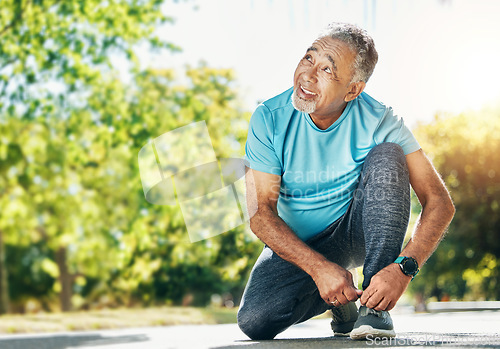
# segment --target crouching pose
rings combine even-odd
[[[293,87],[258,106],[251,119],[246,146],[246,157],[252,174],[247,177],[247,200],[251,213],[250,228],[266,244],[251,273],[238,311],[238,324],[242,331],[252,339],[271,339],[292,325],[309,319],[330,309],[333,315],[331,325],[335,335],[349,335],[353,339],[396,336],[389,313],[424,263],[436,248],[454,214],[454,207],[445,186],[410,131],[392,109],[377,101],[363,91],[379,58],[372,39],[364,30],[352,25],[333,22],[307,49],[295,70]],[[410,212],[410,184],[422,205],[422,211],[410,241],[402,249]],[[361,291],[355,287],[350,269],[363,265],[364,280]],[[354,303],[359,297],[361,305],[359,311]]]

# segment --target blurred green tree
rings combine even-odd
[[[193,304],[206,305],[213,293],[232,292],[236,296],[241,293],[252,262],[260,245],[252,235],[245,232],[245,225],[219,236],[195,243],[190,243],[182,215],[178,206],[162,206],[150,204],[145,200],[139,175],[137,156],[140,149],[149,141],[164,133],[196,121],[205,119],[215,152],[218,158],[242,157],[250,113],[241,110],[234,85],[234,73],[228,69],[214,69],[202,64],[197,67],[187,67],[184,77],[177,79],[174,70],[146,70],[136,76],[135,85],[128,88],[109,80],[109,86],[103,85],[96,87],[97,91],[89,100],[89,106],[101,113],[103,123],[115,129],[113,136],[114,144],[128,144],[130,157],[124,162],[125,156],[119,156],[126,169],[120,172],[127,172],[128,204],[123,209],[127,218],[119,229],[122,243],[119,263],[109,284],[114,291],[113,297],[117,303],[129,304],[135,300],[148,304],[161,300],[168,300],[180,305],[185,295],[193,295]],[[127,103],[123,104],[120,99],[126,99]],[[116,106],[127,106],[121,109]],[[214,209],[206,206],[206,210]]]
[[[411,290],[423,293],[427,298],[432,296],[439,299],[446,294],[452,298],[478,300],[484,299],[491,300],[500,298],[499,276],[500,246],[500,108],[486,108],[478,112],[469,112],[454,116],[438,115],[432,123],[421,125],[414,131],[422,147],[432,159],[438,171],[442,176],[450,191],[456,206],[456,214],[444,239],[424,267],[421,274],[411,283]]]
[[[11,207],[18,214],[32,210],[28,220],[56,252],[57,269],[51,273],[60,279],[55,285],[61,296],[61,308],[68,311],[71,306],[71,272],[67,267],[68,243],[78,231],[79,222],[85,214],[95,215],[95,210],[83,213],[78,219],[70,208],[76,208],[85,195],[77,197],[74,192],[80,190],[81,173],[77,172],[82,166],[92,166],[79,155],[66,150],[68,137],[87,133],[93,138],[97,138],[100,130],[95,122],[91,123],[89,119],[71,123],[71,115],[75,107],[84,106],[85,97],[91,87],[99,84],[104,73],[111,71],[110,54],[124,55],[130,64],[132,71],[139,68],[133,47],[142,42],[153,48],[178,49],[158,39],[154,32],[158,25],[171,20],[160,12],[161,1],[154,0],[134,1],[39,1],[5,0],[0,9],[0,114],[3,122],[10,126],[9,132],[2,133],[4,150],[1,159],[4,163],[3,175],[7,177],[2,198],[6,201],[1,208]],[[24,225],[19,224],[23,217],[10,216],[2,209],[5,223],[0,225],[0,232],[17,231]],[[6,312],[8,298],[5,266],[1,263],[0,312]],[[29,196],[26,201],[9,199],[13,192],[18,193],[16,197]],[[13,243],[18,243],[17,234],[4,235],[6,243],[11,236]],[[21,129],[18,121],[7,119],[37,120],[31,124],[24,122]],[[5,249],[0,244],[0,257]],[[76,153],[88,150],[80,147]],[[102,151],[103,145],[94,147]]]
[[[112,71],[110,56],[122,56],[132,70],[138,69],[138,62],[133,48],[142,43],[149,49],[162,49],[179,50],[176,46],[161,40],[156,36],[155,31],[159,25],[172,20],[161,13],[162,0],[131,0],[123,1],[113,0],[107,1],[93,0],[83,1],[71,0],[65,1],[47,0],[43,1],[17,0],[3,0],[0,10],[0,111],[12,116],[17,109],[24,118],[33,118],[45,115],[52,110],[54,102],[60,105],[75,105],[86,90],[86,86],[98,84],[103,72]]]
[[[178,48],[157,38],[154,31],[161,24],[171,20],[160,13],[161,1],[3,1],[0,10],[0,313],[8,310],[10,281],[10,297],[17,302],[33,296],[46,301],[49,309],[54,295],[59,295],[60,310],[66,311],[74,307],[88,306],[104,297],[112,304],[150,303],[163,299],[180,302],[186,293],[194,294],[197,304],[205,304],[213,292],[241,292],[252,259],[259,245],[241,226],[228,233],[194,244],[188,243],[186,230],[179,207],[153,206],[144,200],[136,159],[140,148],[153,138],[194,121],[206,120],[217,157],[242,156],[249,114],[239,109],[232,71],[201,66],[186,69],[187,83],[179,83],[171,70],[141,70],[133,49],[140,44],[149,49],[165,49],[174,51]],[[123,54],[130,67],[130,84],[120,80],[110,61],[110,56]],[[5,259],[5,244],[10,247]]]

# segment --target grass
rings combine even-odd
[[[163,326],[193,324],[214,324],[235,323],[237,308],[230,309],[225,308],[164,307],[132,309],[113,309],[60,313],[44,313],[20,315],[0,315],[0,333],[28,333],[74,331],[82,331],[134,327]]]

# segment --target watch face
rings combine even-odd
[[[416,261],[412,258],[407,258],[403,263],[403,269],[404,273],[408,275],[412,275],[416,273],[418,269],[418,265]]]

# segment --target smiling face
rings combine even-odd
[[[298,110],[309,114],[317,126],[325,129],[340,117],[347,103],[357,97],[363,90],[365,82],[350,83],[353,75],[352,64],[355,58],[355,53],[342,41],[328,37],[324,37],[315,41],[298,64],[294,76],[294,89],[292,100],[294,107]]]

